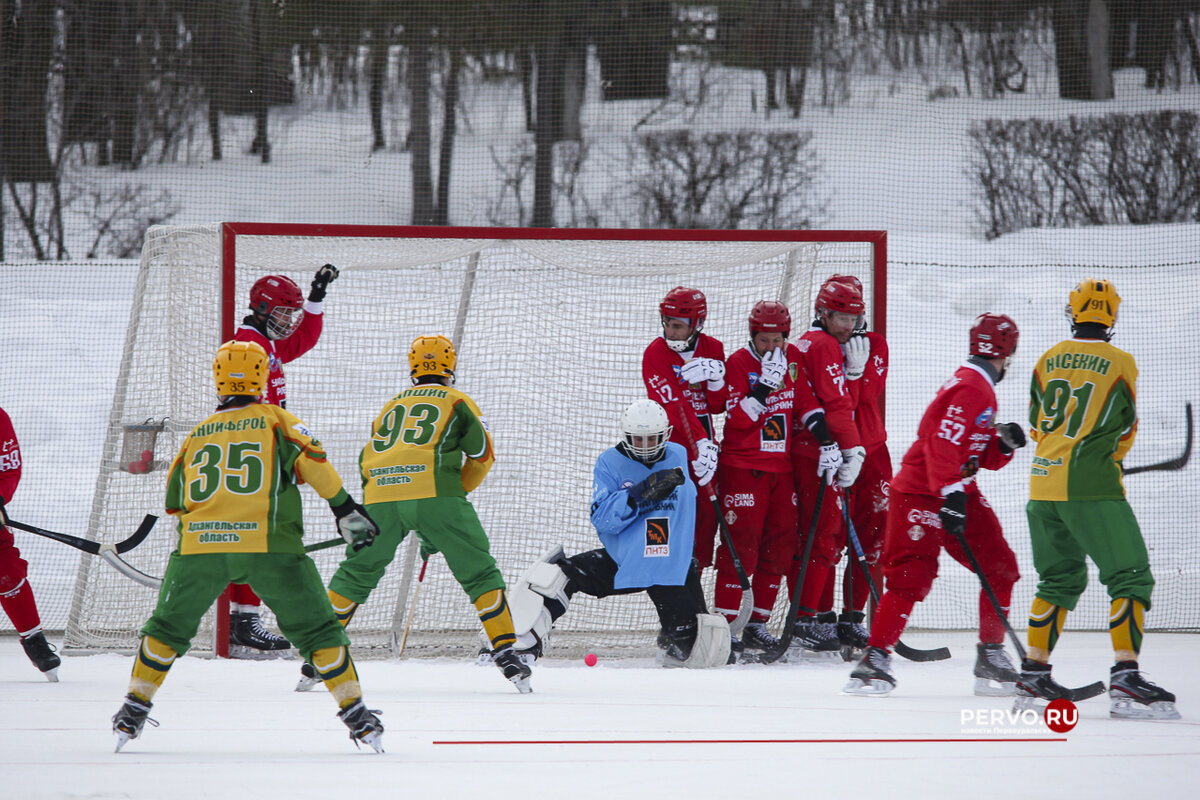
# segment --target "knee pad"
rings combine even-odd
[[[568,578],[556,562],[564,556],[562,545],[558,545],[546,552],[525,572],[517,583],[507,594],[509,607],[513,618],[514,630],[520,642],[528,642],[528,634],[533,634],[539,642],[545,641],[553,626],[553,621],[566,612],[569,602],[566,592]]]
[[[697,622],[696,638],[689,656],[683,665],[689,668],[707,668],[727,665],[731,643],[731,636],[728,622],[724,616],[713,614],[698,614],[696,618]]]

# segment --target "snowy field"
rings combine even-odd
[[[180,659],[157,696],[151,717],[161,722],[115,755],[110,723],[127,685],[132,658],[114,655],[67,658],[60,669],[61,683],[48,684],[30,667],[13,639],[0,640],[0,755],[7,797],[28,800],[253,797],[257,798],[384,797],[449,798],[511,797],[590,798],[713,798],[795,793],[815,797],[876,796],[892,798],[1086,798],[1175,797],[1200,774],[1200,692],[1195,687],[1196,636],[1149,635],[1141,663],[1150,678],[1177,693],[1184,720],[1172,722],[1111,720],[1105,696],[1081,703],[1077,727],[1060,736],[1043,724],[1007,723],[1011,700],[972,696],[973,639],[965,633],[930,633],[905,637],[915,646],[949,645],[956,657],[941,663],[892,662],[900,685],[887,699],[841,696],[848,669],[843,663],[751,665],[708,671],[664,670],[647,661],[605,662],[589,669],[579,661],[544,661],[535,668],[533,694],[521,696],[493,668],[445,660],[368,661],[358,664],[366,701],[383,712],[385,755],[354,749],[326,691],[294,694],[297,662],[250,662]],[[1071,686],[1106,678],[1111,652],[1107,634],[1067,633],[1058,648],[1055,676]]]

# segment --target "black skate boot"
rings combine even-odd
[[[112,719],[113,730],[117,737],[116,753],[129,741],[138,738],[148,720],[152,726],[157,726],[158,722],[147,717],[152,704],[148,701],[142,701],[131,694],[127,694],[124,703]]]
[[[759,621],[753,621],[746,624],[741,634],[741,642],[743,649],[747,649],[759,651],[772,651],[778,647],[779,641],[767,628],[766,623]]]
[[[296,692],[308,692],[322,681],[313,665],[306,661],[301,665],[301,676],[295,688]]]
[[[232,612],[230,622],[230,634],[229,657],[237,659],[263,660],[292,658],[290,652],[291,645],[288,640],[267,630],[263,625],[259,614],[250,612]]]
[[[350,732],[349,737],[358,747],[360,742],[371,746],[376,753],[383,753],[382,738],[384,727],[376,715],[382,712],[367,709],[360,698],[348,707],[339,711],[337,715],[345,724]]]
[[[871,696],[881,696],[889,694],[895,687],[896,681],[890,672],[890,654],[885,649],[868,645],[861,660],[851,673],[850,680],[842,690],[844,694]]]
[[[1016,683],[1014,710],[1019,711],[1037,707],[1038,701],[1048,701],[1062,698],[1070,699],[1071,690],[1056,682],[1051,676],[1051,666],[1027,658],[1022,661],[1020,674]]]
[[[505,677],[517,687],[520,693],[529,693],[533,691],[530,684],[531,668],[523,662],[519,655],[512,647],[508,646],[497,651],[492,655],[493,662],[501,671]]]
[[[745,648],[743,644],[737,636],[731,636],[730,654],[727,663],[730,664],[736,664],[743,657]]]
[[[1003,643],[977,643],[977,659],[974,669],[975,682],[974,691],[975,696],[1013,696],[1016,692],[1016,685],[1019,677],[1004,648]]]
[[[1126,661],[1115,664],[1111,669],[1109,695],[1111,703],[1110,716],[1114,718],[1129,719],[1175,720],[1182,718],[1175,705],[1175,695],[1148,681],[1141,675],[1136,661]]]
[[[43,632],[40,631],[21,640],[22,645],[27,655],[33,663],[45,676],[49,682],[58,682],[57,669],[61,663],[60,657],[55,653],[52,645],[47,641]]]
[[[860,658],[869,643],[869,634],[864,625],[865,614],[861,611],[844,611],[839,615],[836,628],[842,656],[845,661],[850,661]]]
[[[827,612],[815,617],[807,616],[798,618],[793,630],[792,648],[799,648],[821,658],[840,653],[841,644],[837,634],[837,615],[833,612]]]

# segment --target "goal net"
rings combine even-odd
[[[746,342],[748,312],[759,299],[780,299],[790,307],[798,332],[809,317],[815,292],[831,273],[852,274],[861,278],[875,329],[884,325],[885,235],[881,232],[549,230],[227,224],[152,228],[147,235],[90,520],[89,538],[110,543],[128,537],[146,513],[162,514],[167,469],[184,436],[216,407],[211,372],[212,355],[245,315],[250,285],[265,274],[287,274],[306,291],[314,269],[328,262],[342,269],[325,302],[324,332],[316,348],[286,366],[288,409],[311,426],[354,497],[362,498],[356,459],[384,402],[408,385],[407,349],[417,334],[444,334],[454,339],[459,359],[457,385],[478,402],[495,437],[496,463],[483,485],[471,495],[502,573],[511,584],[547,548],[561,542],[569,554],[600,546],[589,519],[593,465],[601,452],[619,441],[619,414],[633,400],[643,396],[641,353],[660,330],[657,303],[676,284],[704,290],[710,307],[706,329],[732,352]],[[414,605],[418,559],[410,536],[377,591],[359,610],[348,630],[358,657],[394,654],[410,610],[415,608],[406,654],[474,654],[481,642],[475,610],[438,555],[431,559]],[[81,562],[63,647],[69,651],[133,650],[158,594],[90,557]],[[555,630],[550,655],[601,649],[610,654],[652,653],[659,622],[648,599],[640,594],[599,600],[579,595]],[[161,576],[176,538],[172,518],[163,518],[146,542],[123,558],[147,574]],[[305,488],[306,544],[338,536],[328,505]],[[203,620],[193,653],[215,650],[216,610]],[[343,552],[341,547],[312,553],[325,580],[331,576]]]

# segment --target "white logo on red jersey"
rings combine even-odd
[[[755,504],[755,497],[753,493],[734,493],[725,496],[725,502],[724,504],[727,508],[732,507],[753,507]]]
[[[908,534],[911,540],[918,541],[924,536],[926,532],[924,528],[919,525],[914,525],[908,530]]]
[[[738,517],[733,510],[729,510],[725,515],[725,519],[728,525],[732,525],[736,523]]]
[[[936,527],[940,527],[940,518],[937,513],[932,511],[919,509],[911,509],[907,517],[907,521],[919,524],[930,525]]]

